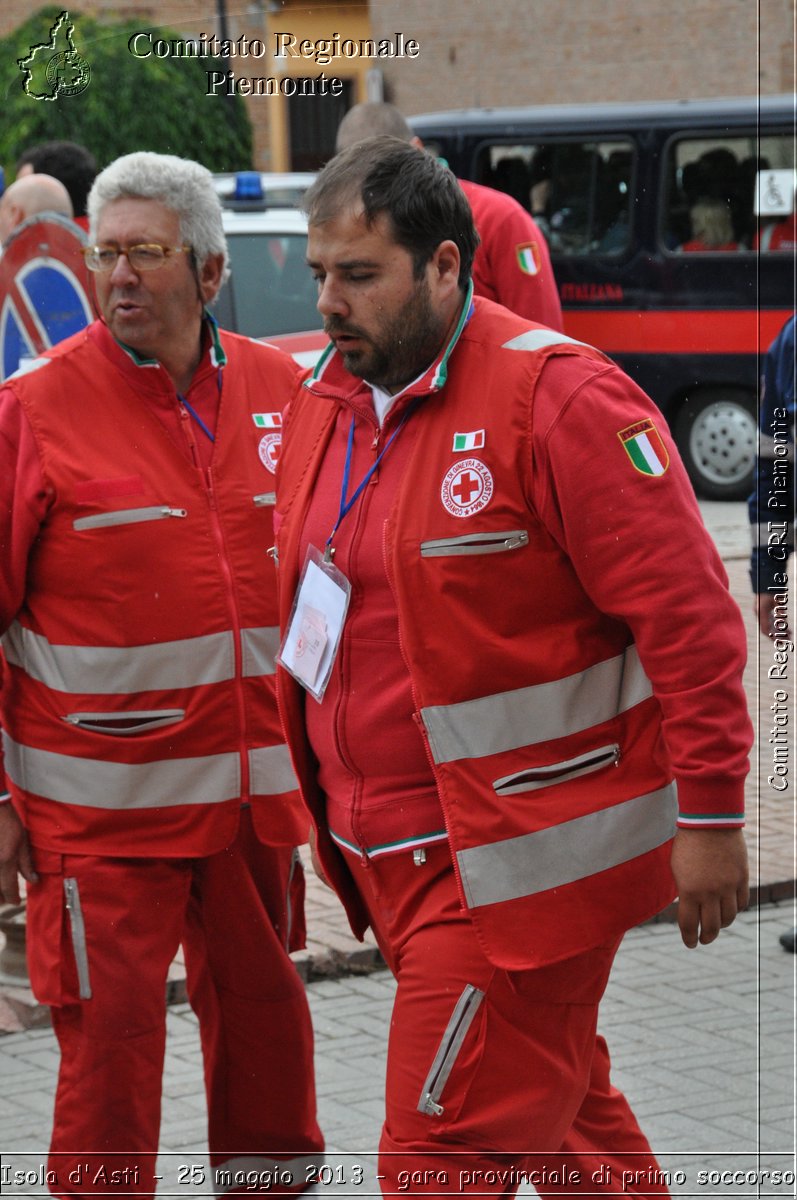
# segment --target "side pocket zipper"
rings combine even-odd
[[[92,995],[90,980],[85,928],[77,881],[75,878],[65,878],[63,882],[65,895],[66,907],[69,914],[71,930],[71,937],[76,963],[79,987],[79,995],[81,999],[90,999]]]
[[[438,1101],[447,1082],[467,1033],[485,994],[482,990],[468,983],[456,1004],[439,1046],[430,1070],[422,1089],[420,1100],[417,1107],[418,1111],[433,1116],[441,1116],[445,1109]]]

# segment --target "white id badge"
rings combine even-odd
[[[276,659],[318,702],[322,700],[340,642],[351,591],[350,582],[332,563],[325,561],[321,552],[317,548],[309,546],[286,632]]]

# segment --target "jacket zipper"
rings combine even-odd
[[[217,544],[222,571],[226,584],[233,631],[236,706],[238,711],[240,734],[239,750],[241,767],[240,799],[249,798],[249,765],[246,732],[246,713],[243,690],[242,643],[241,625],[231,570],[218,511],[211,467],[204,468],[200,461],[190,417],[187,410],[177,397],[178,406],[194,464],[202,479],[209,507],[214,535]]]
[[[79,993],[80,999],[90,999],[92,995],[90,981],[85,926],[80,899],[77,878],[64,878],[63,882],[66,908],[69,915],[71,931],[71,938],[78,976]]]
[[[76,530],[81,530],[130,524],[169,518],[187,518],[187,509],[161,505],[132,509],[112,511],[74,519],[72,527]]]
[[[347,750],[340,738],[339,730],[347,725],[345,719],[348,702],[348,690],[343,674],[344,669],[343,640],[337,652],[340,658],[341,685],[334,725],[335,739],[338,754],[352,777],[352,792],[350,818],[352,835],[360,851],[360,864],[365,870],[371,866],[358,820],[362,810],[363,777],[361,772],[355,769]],[[365,519],[366,507],[370,501],[370,490],[377,482],[379,474],[377,469],[347,519],[354,519],[355,524],[351,528],[349,574],[354,575],[355,549],[361,554],[361,539],[366,523]],[[375,459],[379,454],[380,430],[377,425],[369,448]],[[355,410],[355,416],[367,420],[359,410]],[[351,578],[352,588],[355,582]]]
[[[440,1097],[449,1078],[467,1033],[485,994],[482,990],[468,983],[463,991],[455,1006],[422,1089],[417,1110],[430,1116],[441,1116],[445,1108],[439,1103]]]
[[[620,748],[618,744],[611,744],[559,762],[520,769],[493,782],[493,787],[497,794],[505,795],[534,790],[563,783],[583,775],[592,773],[609,765],[618,766],[620,758]]]
[[[428,735],[420,715],[417,693],[410,661],[405,651],[401,619],[397,620],[400,652],[408,671],[413,702],[413,719],[420,734],[429,763],[432,777],[434,781],[449,846],[452,847],[451,830],[446,811],[441,799],[438,771],[429,743]],[[383,557],[387,579],[398,614],[399,610],[394,578],[391,569],[390,557],[387,548],[387,520],[383,527]],[[466,901],[457,870],[454,873],[459,896],[463,909],[468,910]]]
[[[91,712],[80,712],[65,714],[62,720],[78,728],[92,732],[107,733],[117,736],[132,736],[179,722],[185,718],[185,709],[162,709],[149,711]]]
[[[209,466],[203,473],[205,480],[214,532],[219,550],[219,557],[227,587],[234,639],[235,684],[236,704],[239,718],[240,738],[241,782],[240,790],[242,800],[249,797],[249,762],[247,744],[246,710],[243,687],[243,659],[241,623],[233,579],[217,505],[213,480],[212,471]]]
[[[458,555],[479,555],[499,553],[514,550],[528,545],[529,539],[528,531],[523,530],[513,530],[461,535],[462,536],[430,540],[421,543],[421,557],[436,557]]]

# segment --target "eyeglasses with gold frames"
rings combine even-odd
[[[187,245],[168,247],[153,243],[143,243],[124,248],[106,244],[85,247],[82,252],[88,269],[93,272],[100,273],[108,272],[114,269],[120,256],[126,257],[131,268],[137,272],[144,272],[158,269],[163,266],[167,259],[176,254],[190,252],[192,248]]]

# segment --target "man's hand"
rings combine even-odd
[[[671,864],[678,891],[678,922],[684,944],[689,948],[708,944],[715,940],[721,928],[728,927],[749,902],[747,850],[741,829],[678,829],[673,844]]]
[[[38,879],[33,868],[32,858],[26,832],[12,805],[8,803],[0,805],[0,903],[11,903],[18,904],[20,900],[18,877],[20,874],[28,883],[35,883]]]
[[[309,842],[311,857],[311,861],[314,872],[321,882],[332,891],[332,886],[322,867],[317,851],[317,842],[315,830],[312,826],[309,832]]]

